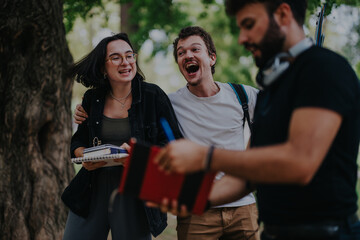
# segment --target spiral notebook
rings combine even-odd
[[[76,163],[78,164],[84,162],[93,162],[104,161],[108,163],[103,167],[108,167],[112,166],[123,165],[123,164],[119,162],[115,162],[114,159],[123,158],[128,156],[130,154],[126,153],[118,153],[114,154],[109,154],[97,156],[90,156],[74,158],[71,158],[72,163]]]

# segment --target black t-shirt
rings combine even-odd
[[[355,189],[357,178],[357,165],[356,161],[358,153],[360,130],[360,85],[357,76],[344,58],[329,50],[317,47],[311,47],[296,58],[294,62],[284,74],[271,86],[259,94],[255,111],[252,138],[251,142],[253,147],[260,146],[267,146],[285,142],[288,136],[290,119],[294,110],[303,107],[317,107],[329,109],[341,114],[342,118],[341,126],[327,155],[311,182],[305,186],[289,184],[259,184],[257,190],[259,212],[261,220],[268,224],[283,224],[314,221],[330,218],[345,217],[357,211],[357,197]]]

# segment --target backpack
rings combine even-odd
[[[228,83],[234,91],[240,104],[241,104],[244,114],[243,123],[243,127],[245,126],[245,122],[247,121],[249,126],[250,132],[251,134],[252,132],[252,122],[250,121],[250,117],[248,109],[248,97],[246,92],[242,84],[233,84],[229,82]]]

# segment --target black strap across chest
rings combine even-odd
[[[244,88],[242,84],[233,84],[229,82],[228,84],[229,84],[234,91],[240,104],[241,104],[244,113],[243,124],[243,128],[246,120],[247,121],[250,129],[250,132],[252,132],[252,124],[250,120],[249,110],[248,105],[248,97]]]

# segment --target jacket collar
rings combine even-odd
[[[133,79],[132,82],[132,104],[140,103],[141,101],[141,82],[143,81],[143,77],[139,74],[137,73]],[[98,88],[96,89],[97,95],[96,93],[97,98],[103,101],[105,100],[105,97],[109,90],[105,88]]]

